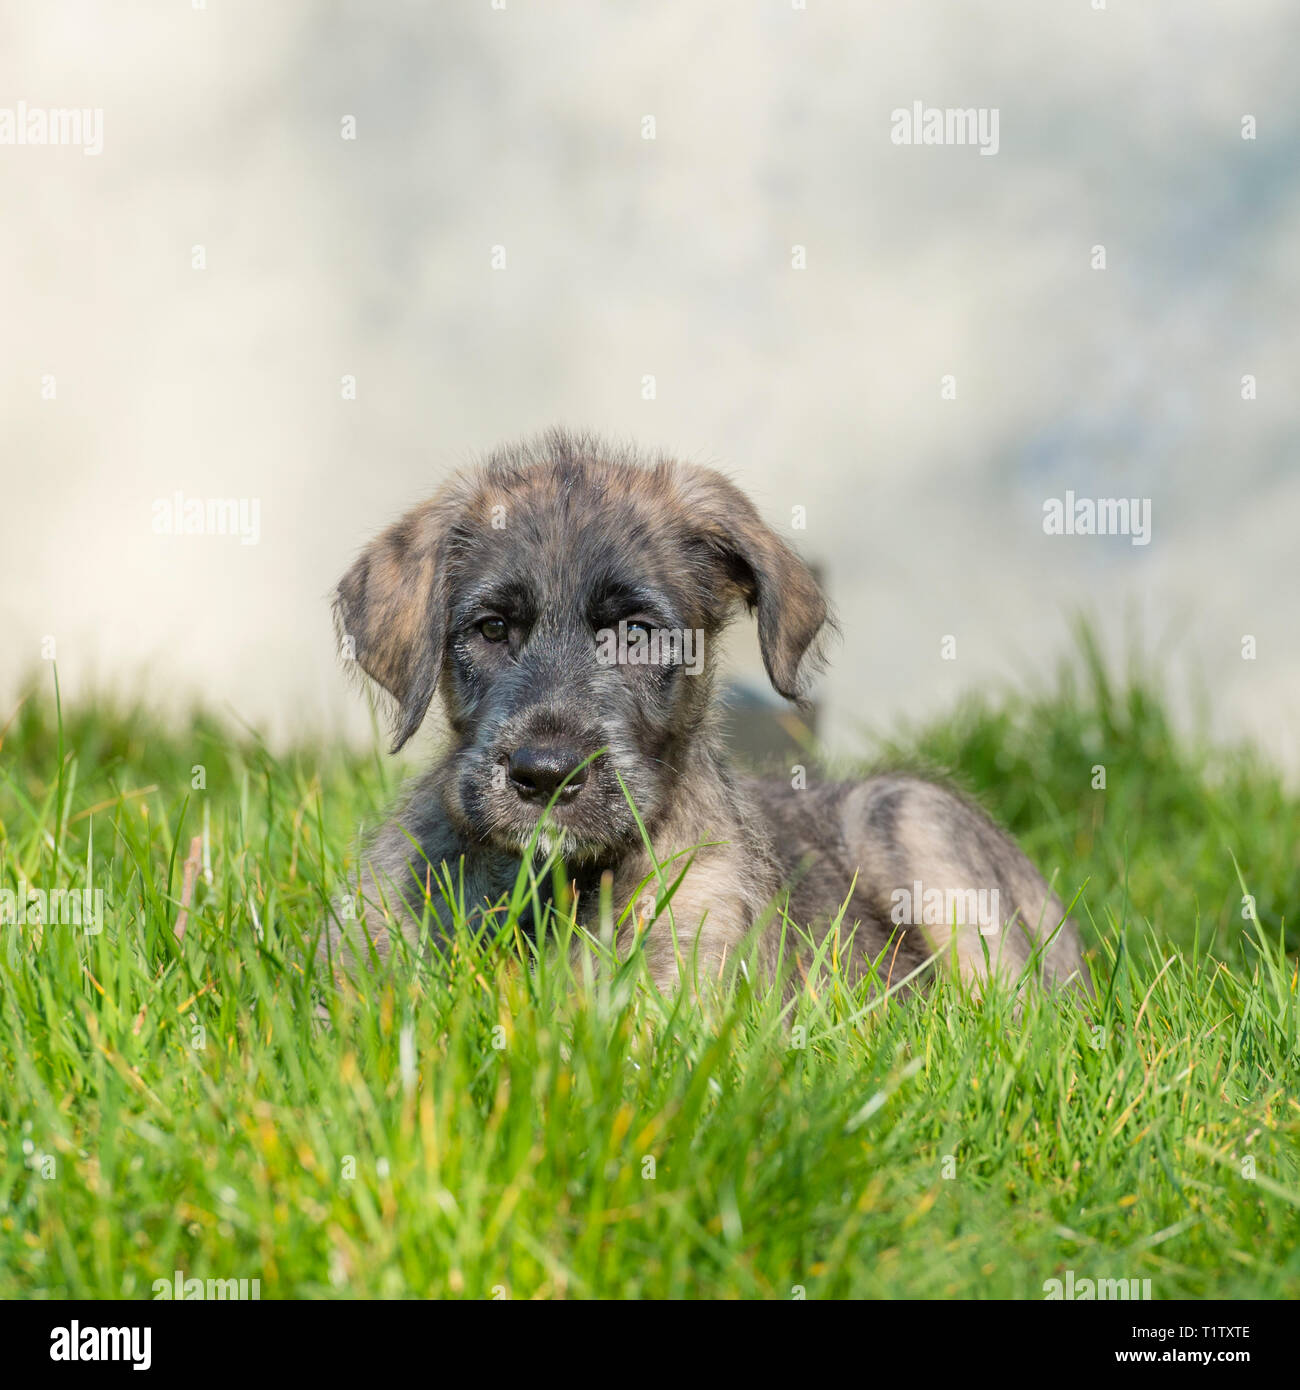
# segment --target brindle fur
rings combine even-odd
[[[1050,985],[1083,976],[1077,930],[1032,864],[983,813],[948,788],[902,774],[806,787],[737,776],[726,764],[713,697],[715,641],[740,605],[755,611],[764,663],[774,688],[797,702],[833,625],[812,573],[728,480],[713,470],[558,431],[497,453],[386,530],[339,583],[335,617],[361,668],[393,698],[396,751],[413,735],[440,690],[450,736],[447,748],[362,856],[367,933],[383,958],[395,927],[415,942],[431,876],[447,865],[472,906],[499,905],[512,888],[539,808],[522,800],[499,770],[523,743],[557,742],[594,759],[573,802],[556,806],[542,848],[559,848],[583,924],[596,932],[600,880],[608,875],[616,908],[631,901],[653,868],[618,779],[639,810],[659,861],[700,845],[667,914],[632,913],[619,944],[626,949],[640,922],[650,976],[663,989],[714,974],[745,953],[771,975],[778,970],[784,905],[792,921],[823,935],[848,897],[841,930],[853,935],[852,974],[884,952],[883,976],[900,981],[936,952],[945,952],[970,979],[994,971],[1010,981],[1038,972]],[[705,670],[599,664],[593,634],[635,611],[663,627],[703,632]],[[942,889],[997,889],[1001,920],[956,927],[931,919],[909,929],[891,921],[892,893],[918,883]],[[474,626],[488,612],[510,622],[509,642],[488,643]],[[337,925],[332,945],[348,953]],[[786,960],[800,955],[787,934]],[[664,871],[671,884],[683,860]]]

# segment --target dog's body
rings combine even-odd
[[[602,879],[618,912],[636,899],[620,944],[642,931],[649,974],[663,988],[715,975],[749,950],[770,974],[801,955],[780,914],[819,938],[838,916],[856,975],[884,952],[878,978],[899,981],[949,946],[963,974],[1063,981],[1082,972],[1077,935],[1058,901],[1020,851],[980,812],[943,787],[901,775],[807,786],[737,777],[726,765],[713,707],[712,646],[741,601],[756,611],[764,661],[775,689],[796,700],[829,622],[826,604],[806,566],[762,521],[742,494],[714,470],[612,450],[595,440],[554,433],[534,445],[498,455],[384,532],[340,583],[336,614],[346,650],[396,701],[396,747],[415,733],[438,686],[451,730],[451,746],[365,855],[366,931],[383,956],[392,923],[414,940],[422,914],[439,917],[438,879],[446,865],[469,905],[496,911],[516,883],[522,853],[557,853],[577,894],[577,919],[595,933]],[[696,675],[681,656],[699,644],[705,657]],[[662,636],[659,661],[638,660]]]

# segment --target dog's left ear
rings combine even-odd
[[[809,567],[763,520],[745,494],[716,470],[692,466],[678,472],[682,499],[706,544],[721,559],[725,581],[756,615],[761,651],[769,679],[779,694],[795,702],[802,699],[808,674],[823,664],[820,639],[831,622],[827,603]]]
[[[397,752],[419,728],[434,694],[441,669],[446,636],[442,552],[449,508],[442,496],[413,509],[373,541],[339,582],[335,603],[336,624],[345,655],[352,659],[395,700],[392,752]]]

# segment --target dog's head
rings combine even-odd
[[[797,701],[828,616],[825,602],[808,568],[761,519],[747,497],[713,469],[611,452],[596,442],[554,433],[535,446],[499,455],[406,515],[368,548],[339,584],[336,613],[344,651],[394,699],[394,752],[417,730],[440,687],[454,741],[445,810],[473,840],[518,853],[554,796],[549,826],[566,859],[597,861],[624,851],[640,834],[619,778],[648,826],[653,824],[708,715],[714,642],[739,603],[756,612],[763,659],[774,688]]]

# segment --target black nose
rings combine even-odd
[[[577,795],[586,779],[587,768],[578,766],[583,762],[583,754],[561,744],[518,748],[510,757],[508,763],[509,778],[519,796],[526,800],[548,801],[566,778],[571,778],[559,793],[559,801],[567,802]]]

